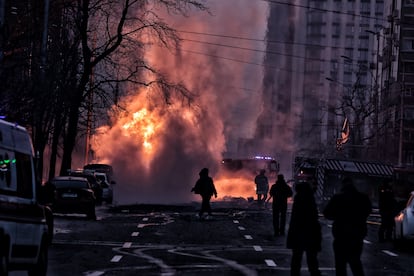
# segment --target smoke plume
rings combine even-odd
[[[254,196],[254,187],[253,180],[228,180],[221,174],[220,163],[224,152],[236,152],[237,138],[251,138],[254,133],[256,120],[261,110],[261,95],[262,67],[257,65],[262,63],[264,42],[257,40],[264,39],[268,5],[259,1],[217,0],[205,2],[212,14],[197,13],[182,17],[165,12],[160,15],[172,27],[178,31],[183,40],[180,50],[174,52],[155,46],[149,48],[145,54],[146,60],[161,72],[168,74],[169,78],[182,83],[197,95],[192,106],[184,106],[174,99],[171,106],[167,106],[159,99],[150,96],[151,90],[138,90],[122,100],[125,111],[112,118],[111,126],[102,126],[94,137],[93,149],[97,157],[97,162],[111,164],[114,169],[116,183],[114,197],[117,204],[134,203],[181,203],[199,199],[190,191],[198,177],[199,171],[204,167],[208,167],[213,178],[220,198],[227,196],[236,197]],[[258,49],[254,51],[246,49]]]

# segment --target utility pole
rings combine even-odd
[[[403,72],[402,77],[402,82],[400,85],[400,98],[401,96],[400,103],[400,115],[399,134],[399,139],[398,158],[398,166],[402,166],[403,146],[403,140],[404,120],[404,103],[405,83],[404,85],[405,77],[405,67],[403,62],[402,65]]]
[[[378,145],[379,145],[378,141],[379,137],[378,133],[379,125],[379,89],[379,81],[378,83],[379,77],[379,66],[380,44],[380,32],[378,31],[375,32],[370,30],[366,30],[366,32],[370,33],[376,36],[377,42],[376,58],[376,62],[374,86],[374,98],[373,96],[374,104],[374,122],[375,140],[375,144],[376,154],[378,158],[379,152]]]

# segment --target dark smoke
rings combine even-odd
[[[113,165],[117,183],[115,189],[115,199],[119,204],[128,203],[180,203],[198,199],[190,191],[203,167],[208,167],[216,182],[219,197],[245,195],[251,191],[250,186],[235,186],[239,183],[223,183],[217,178],[223,153],[234,147],[238,138],[249,138],[253,135],[256,119],[261,109],[260,84],[262,77],[262,67],[249,64],[247,62],[261,62],[263,53],[241,50],[211,44],[191,42],[186,39],[219,44],[241,45],[247,48],[263,49],[263,43],[225,38],[205,34],[219,34],[237,37],[263,38],[266,20],[267,4],[256,1],[208,1],[213,15],[197,14],[184,18],[165,13],[164,18],[170,25],[178,30],[192,31],[199,34],[182,33],[183,41],[181,48],[176,55],[162,48],[152,47],[146,54],[147,59],[161,71],[168,73],[170,77],[182,82],[197,95],[194,106],[184,107],[178,102],[167,108],[160,99],[152,98],[150,107],[145,90],[137,90],[136,94],[123,100],[127,112],[113,119],[113,124],[101,128],[93,146],[99,162],[106,162]],[[143,146],[144,138],[140,124],[152,123],[158,126],[148,138],[153,147],[151,152]],[[147,116],[127,129],[123,127],[133,121],[133,114],[144,108],[148,110]],[[247,61],[246,63],[235,62],[218,56]]]

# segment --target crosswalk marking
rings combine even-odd
[[[255,249],[253,250],[258,251],[263,251],[262,247],[257,245],[256,245],[252,247]]]
[[[137,224],[139,225],[136,227],[141,228],[145,227],[145,224]]]
[[[238,229],[243,231],[244,229],[245,231],[245,228],[241,226],[239,226]]]
[[[131,242],[125,242],[122,247],[125,248],[130,248],[132,244]]]
[[[132,232],[131,236],[135,237],[139,235],[139,232]]]
[[[237,220],[233,220],[234,223],[237,224],[240,222]]]
[[[111,262],[119,262],[122,258],[122,256],[120,255],[115,255],[111,260]]]
[[[249,239],[249,240],[253,239],[251,235],[245,235],[245,237],[244,235],[245,239]]]
[[[276,267],[277,266],[275,262],[274,261],[270,259],[266,259],[265,261],[268,266],[272,267]]]
[[[149,219],[150,218],[146,217],[141,220],[143,221],[148,221]]]

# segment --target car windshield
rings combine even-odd
[[[89,188],[89,186],[87,182],[85,181],[67,180],[57,180],[59,181],[54,181],[54,184],[56,188]]]

